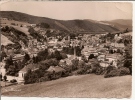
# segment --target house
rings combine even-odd
[[[13,59],[14,61],[19,60],[23,60],[23,59],[25,55],[19,54],[17,54],[13,56]]]
[[[105,58],[109,60],[110,63],[112,60],[116,60],[122,55],[118,54],[106,54],[106,57]]]
[[[18,72],[19,77],[18,75],[18,77],[23,80],[24,80],[24,77],[28,70],[30,69],[32,71],[39,69],[39,65],[37,64],[29,64],[27,65],[22,69]]]
[[[97,57],[98,61],[104,61],[105,59],[105,55],[100,55]]]
[[[24,24],[21,26],[26,27],[28,26]]]
[[[122,49],[123,48],[124,50],[125,47],[123,43],[111,43],[111,46],[117,48],[121,48]]]
[[[60,48],[57,48],[58,51],[62,51],[64,49]]]
[[[121,55],[119,54],[107,54],[106,57],[106,59],[104,59],[110,63],[112,63],[113,66],[117,67],[117,60],[119,59]]]
[[[82,57],[77,57],[78,60],[82,60]]]
[[[48,44],[50,46],[55,46],[57,43],[58,39],[53,39],[49,41]]]
[[[31,27],[36,27],[36,24],[30,24]]]
[[[111,64],[109,62],[105,61],[99,63],[101,67],[107,67]]]
[[[100,53],[107,53],[108,51],[108,49],[106,48],[99,48],[96,50]]]
[[[86,55],[84,56],[88,58],[90,54],[95,54],[95,56],[98,54],[96,48],[92,48],[94,47],[92,46],[86,45],[88,46],[84,46],[84,48],[81,52],[82,55]]]
[[[67,56],[69,60],[73,60],[75,58],[74,55],[71,55],[67,54]]]
[[[46,49],[47,47],[47,45],[41,45],[41,48]]]

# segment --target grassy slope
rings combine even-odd
[[[24,25],[28,25],[30,24],[26,22],[22,22],[13,20],[2,20],[1,23],[5,23],[7,24],[2,24],[2,26],[9,26],[13,27],[18,30],[24,32],[22,33],[26,33],[27,36],[29,34],[28,29],[29,28],[23,27],[19,27],[24,24]],[[17,26],[15,25],[11,25],[11,23],[19,24]]]
[[[72,76],[65,78],[63,78],[56,80],[40,83],[32,84],[21,86],[16,87],[14,88],[22,91],[10,92],[4,92],[5,90],[5,88],[2,89],[2,95],[11,96],[31,96],[50,97],[78,97],[103,98],[124,98],[130,97],[131,93],[131,85],[132,77],[130,76],[126,76],[110,78],[103,78],[103,76],[89,74],[87,75],[76,76]],[[12,87],[8,87],[6,89],[10,88]]]
[[[14,42],[11,42],[8,38],[1,34],[1,45],[4,44],[2,45],[6,45],[10,43],[12,44]]]

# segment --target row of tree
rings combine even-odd
[[[54,51],[56,52],[50,52],[48,51],[50,50],[46,49],[42,51],[41,51],[37,54],[38,60],[41,61],[48,59],[55,58],[58,60],[64,59],[68,57],[67,56],[65,53],[60,52],[56,50]]]

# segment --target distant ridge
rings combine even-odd
[[[130,19],[125,19],[127,20],[123,19],[115,19],[117,20],[105,21],[101,21],[112,25],[115,25],[113,26],[119,29],[119,30],[123,30],[127,28],[130,30],[132,30],[132,25],[133,27],[132,22],[132,20]]]
[[[12,11],[1,11],[0,13],[1,17],[11,19],[18,21],[28,22],[29,23],[34,24],[38,24],[42,22],[46,23],[50,25],[50,29],[51,28],[58,30],[67,31],[84,32],[113,32],[125,29],[125,28],[129,28],[131,29],[132,24],[131,22],[133,21],[128,21],[128,24],[125,25],[126,21],[127,22],[126,20],[122,21],[119,20],[120,23],[117,23],[117,21],[102,21],[103,23],[97,21],[91,20],[57,20],[44,17],[41,17],[30,15],[23,13]],[[103,24],[105,23],[109,23],[107,24]],[[123,24],[124,22],[124,26]]]

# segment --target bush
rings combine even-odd
[[[75,75],[79,74],[80,75],[86,74],[86,70],[87,71],[85,68],[81,68],[77,70],[74,72]]]
[[[100,75],[104,75],[106,73],[106,69],[104,68],[102,68],[102,71]]]
[[[10,80],[11,83],[16,83],[18,81],[15,79]]]
[[[118,69],[113,69],[115,70],[111,70],[108,74],[107,72],[104,76],[104,78],[114,77],[115,76],[119,76],[119,72],[120,73]]]
[[[120,74],[119,72],[119,76],[128,75],[130,74],[130,72],[129,68],[124,67],[120,67],[122,68],[119,68]]]
[[[86,74],[88,74],[92,73],[92,69],[88,69],[86,72]]]
[[[91,73],[96,73],[96,72],[99,67],[100,66],[92,65],[91,68]]]
[[[104,77],[105,78],[117,76],[121,76],[128,75],[130,74],[130,70],[129,69],[125,67],[122,67],[118,69],[114,69],[110,71],[110,72],[105,74]]]
[[[42,77],[38,80],[41,82],[49,81],[50,79],[49,80],[48,76],[43,76],[45,77]]]
[[[62,72],[62,77],[66,77],[70,75],[70,73],[71,72],[67,71],[63,73]]]
[[[102,73],[103,71],[102,67],[100,67],[96,69],[96,73],[94,74],[98,75],[102,74],[100,73],[104,74]]]

